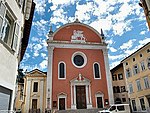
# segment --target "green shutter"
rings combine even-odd
[[[16,21],[15,26],[14,35],[13,39],[12,48],[15,52],[17,48],[18,39],[19,31],[20,27],[18,23]]]

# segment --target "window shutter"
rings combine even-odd
[[[133,71],[134,75],[136,74],[135,69],[135,67],[133,67]]]
[[[2,31],[4,19],[6,11],[6,7],[5,6],[2,2],[1,0],[0,5],[0,39],[2,35]]]
[[[14,35],[13,39],[12,48],[15,52],[17,48],[18,39],[19,31],[20,27],[18,23],[16,21],[15,26]]]

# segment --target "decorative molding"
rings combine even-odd
[[[107,81],[107,86],[108,92],[109,102],[110,106],[112,104],[114,104],[114,98],[113,94],[112,83],[110,71],[109,67],[108,56],[108,49],[106,48],[107,49],[103,49],[104,60],[105,64],[105,68]]]
[[[73,33],[73,35],[71,37],[71,42],[80,43],[84,43],[85,41],[85,37],[83,35],[83,31],[78,30],[74,30]]]
[[[65,48],[80,49],[99,49],[97,50],[103,49],[107,49],[107,45],[100,43],[86,43],[88,42],[84,43],[71,43],[67,41],[48,41],[48,49],[50,46],[50,48],[54,47],[55,48]]]

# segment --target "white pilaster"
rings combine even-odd
[[[46,101],[47,109],[52,109],[52,69],[53,57],[53,53],[54,47],[48,46],[48,67],[47,80],[47,96]]]
[[[76,88],[74,84],[73,89],[74,89],[73,94],[74,95],[73,98],[73,106],[72,104],[71,109],[76,109]]]
[[[89,98],[88,89],[88,85],[86,85],[86,98],[87,106],[89,103]]]
[[[73,105],[73,97],[72,88],[72,84],[71,86],[71,105]]]
[[[90,96],[89,91],[90,88],[89,85],[86,85],[86,97],[87,105],[87,109],[91,109],[92,107],[92,105],[89,101],[89,96]],[[92,97],[90,97],[90,98],[91,98]]]
[[[103,49],[104,60],[105,64],[106,75],[107,83],[108,92],[109,100],[109,104],[114,104],[114,99],[112,87],[112,83],[110,71],[108,59],[108,50],[107,49]]]
[[[43,87],[44,81],[42,79],[40,82],[40,109],[43,113]]]
[[[90,102],[88,102],[92,105],[91,93],[91,85],[89,85],[89,92]]]
[[[26,113],[28,113],[30,108],[30,102],[33,100],[30,100],[30,95],[31,91],[30,93],[31,89],[31,80],[27,80],[27,84],[26,88],[27,86],[26,95],[26,108],[25,109]]]

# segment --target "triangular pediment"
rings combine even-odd
[[[46,76],[46,72],[43,72],[38,69],[35,69],[27,73],[27,75],[34,76]]]
[[[80,74],[69,82],[74,83],[90,83],[91,81],[87,78],[86,78],[81,74]]]

